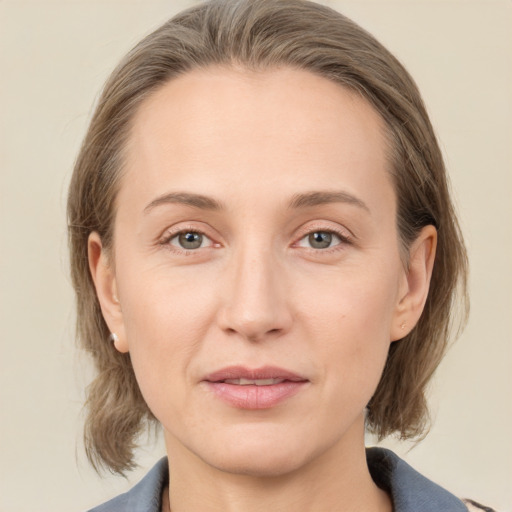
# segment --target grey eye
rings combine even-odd
[[[319,249],[324,249],[330,247],[333,240],[333,233],[324,231],[320,231],[316,232],[308,234],[308,240],[309,244],[312,248]]]
[[[177,242],[172,245],[177,245],[182,248],[188,250],[193,250],[202,247],[204,239],[203,235],[201,233],[189,231],[180,233],[171,241],[173,242]]]
[[[326,229],[324,230],[312,231],[302,237],[295,245],[295,246],[318,250],[323,250],[335,247],[344,244],[350,244],[350,240],[348,236],[346,237],[330,229]]]

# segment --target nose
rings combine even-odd
[[[231,335],[237,335],[241,338],[255,342],[278,337],[289,331],[292,323],[292,316],[289,305],[285,272],[272,256],[271,252],[255,248],[251,250],[240,251],[231,262],[222,295],[222,303],[218,315],[219,325],[223,331]]]

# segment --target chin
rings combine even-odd
[[[259,435],[246,435],[242,438],[236,436],[219,443],[215,443],[215,447],[211,445],[204,450],[199,450],[195,453],[205,462],[218,470],[226,473],[256,477],[270,477],[283,476],[291,473],[306,465],[309,461],[315,458],[313,446],[309,449],[303,438],[295,438],[291,435],[283,436],[262,435],[260,431]]]
[[[293,453],[276,453],[275,450],[263,448],[260,446],[256,453],[226,453],[221,457],[215,457],[215,460],[205,461],[218,470],[228,474],[240,475],[263,478],[268,477],[277,477],[290,474],[302,467],[306,464],[307,460],[303,453],[300,458]]]

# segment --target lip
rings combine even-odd
[[[232,407],[243,409],[268,409],[278,405],[300,392],[310,382],[306,378],[288,370],[271,366],[267,366],[253,369],[242,366],[230,366],[214,372],[206,376],[202,381],[215,396]],[[262,380],[269,379],[275,379],[281,382],[268,385],[241,385],[223,382],[236,379]]]
[[[218,382],[230,379],[235,379],[242,378],[254,380],[261,379],[270,379],[270,378],[287,380],[292,381],[308,381],[306,378],[288,370],[282,368],[271,366],[266,366],[252,369],[242,366],[229,366],[214,372],[206,376],[203,380],[211,382]]]

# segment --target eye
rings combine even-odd
[[[199,232],[195,231],[182,231],[173,236],[169,240],[170,244],[181,249],[188,250],[193,250],[212,245],[212,241],[205,235]]]
[[[326,249],[338,245],[343,241],[341,236],[331,231],[319,231],[321,230],[312,232],[305,236],[299,241],[298,245],[302,247],[309,247],[315,249]]]

